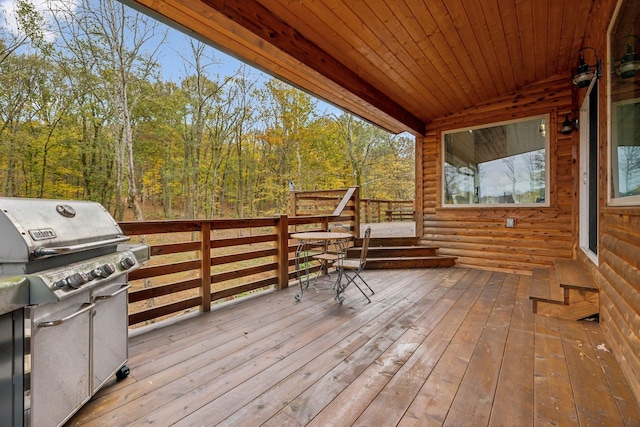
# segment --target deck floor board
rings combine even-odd
[[[315,426],[388,425],[411,426],[436,425],[612,425],[637,426],[640,410],[612,355],[597,347],[606,342],[598,324],[556,319],[533,314],[528,296],[531,276],[458,268],[365,271],[363,276],[376,291],[369,305],[355,287],[348,289],[342,306],[335,301],[328,282],[306,291],[301,302],[295,302],[296,287],[217,307],[209,313],[189,314],[177,321],[146,327],[130,336],[130,376],[121,382],[111,381],[67,423],[71,426],[128,426],[132,425],[177,426]]]

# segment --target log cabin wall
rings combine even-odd
[[[608,206],[609,170],[608,160],[609,132],[609,92],[605,88],[618,86],[615,81],[609,82],[610,74],[605,71],[600,79],[599,104],[599,145],[600,154],[599,181],[599,222],[598,263],[597,265],[580,250],[576,251],[578,257],[596,280],[600,289],[600,320],[608,342],[612,347],[612,352],[620,365],[635,394],[637,400],[640,401],[640,206],[624,206],[618,207]],[[607,31],[612,20],[617,1],[610,0],[597,3],[591,15],[590,30],[585,36],[584,46],[593,46],[602,58],[607,58]],[[640,76],[636,76],[633,85],[624,85],[635,92],[629,98],[640,98]],[[633,6],[620,13],[633,13],[636,30],[638,19],[638,2]],[[581,104],[585,95],[584,90],[577,94],[577,106]],[[612,97],[618,95],[619,88],[613,90]],[[605,62],[604,70],[609,70],[610,66]],[[626,6],[637,0],[627,0]]]
[[[576,255],[577,201],[575,195],[577,191],[577,131],[567,136],[558,131],[567,114],[571,115],[575,104],[570,75],[562,75],[533,85],[508,97],[497,99],[431,123],[417,152],[422,160],[422,188],[416,200],[423,205],[421,238],[423,242],[440,246],[440,253],[459,257],[456,264],[479,268],[515,272],[526,272],[535,267],[552,265],[554,258],[571,258]],[[442,196],[442,132],[450,130],[535,116],[549,113],[550,150],[549,161],[549,206],[520,207],[516,205],[489,207],[443,207]],[[506,218],[515,218],[515,228],[506,228]]]

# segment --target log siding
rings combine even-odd
[[[511,96],[498,99],[432,123],[422,141],[422,201],[423,205],[422,242],[439,246],[442,254],[457,256],[459,265],[513,272],[527,272],[536,267],[551,266],[554,258],[572,258],[575,254],[577,204],[573,202],[577,186],[573,178],[577,176],[577,133],[566,135],[559,133],[559,125],[572,110],[572,90],[570,77],[563,75],[531,86]],[[454,129],[528,117],[549,113],[550,151],[548,158],[550,197],[548,206],[523,207],[498,205],[492,206],[460,208],[442,207],[442,165],[441,138],[442,132]],[[516,228],[505,228],[506,218],[515,218]]]

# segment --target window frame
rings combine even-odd
[[[606,158],[607,169],[606,174],[607,190],[606,188],[607,205],[614,207],[636,207],[640,206],[640,195],[636,195],[620,197],[614,197],[613,190],[614,175],[613,154],[613,141],[616,126],[614,115],[616,106],[636,102],[640,102],[640,98],[621,99],[614,102],[612,98],[612,94],[613,90],[612,86],[613,80],[619,78],[615,72],[611,72],[607,81],[607,141]],[[619,0],[616,5],[607,33],[607,70],[613,70],[616,64],[617,58],[613,58],[613,45],[612,40],[619,36],[613,33],[620,17],[620,11],[625,0]],[[619,172],[616,165],[615,173],[618,174]]]
[[[441,132],[440,148],[441,152],[440,161],[440,207],[445,209],[494,208],[509,209],[526,208],[539,208],[550,207],[551,167],[550,150],[551,152],[551,130],[550,121],[551,115],[547,113],[508,120],[495,122],[472,126],[447,130]],[[445,139],[447,135],[462,132],[488,128],[529,121],[538,120],[544,119],[546,124],[545,145],[545,179],[545,198],[544,202],[534,203],[466,203],[464,204],[446,203],[445,197],[446,191],[445,173],[446,163],[446,152]]]

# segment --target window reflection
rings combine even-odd
[[[547,186],[546,177],[546,155],[548,143],[547,133],[548,115],[510,123],[447,133],[443,137],[445,158],[444,163],[444,187],[443,202],[447,205],[457,205],[532,204],[545,203]]]
[[[610,87],[611,135],[609,151],[610,161],[610,196],[612,204],[621,205],[640,205],[640,74],[629,58],[629,48],[636,52],[640,51],[640,41],[637,23],[640,16],[640,4],[633,0],[624,0],[620,4],[616,17],[609,36],[609,45],[610,59],[609,63]],[[624,72],[621,72],[621,65],[624,65]]]
[[[640,132],[638,128],[640,124],[640,100],[632,100],[624,102],[619,102],[612,107],[613,114],[612,151],[612,165],[613,197],[617,198],[635,196],[640,195]]]

